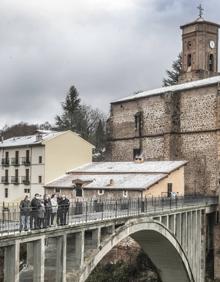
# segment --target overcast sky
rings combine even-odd
[[[180,25],[196,19],[198,14],[197,6],[202,1],[196,0],[0,0],[0,126],[21,121],[38,123],[46,121],[53,123],[55,115],[61,111],[60,102],[62,102],[71,84],[76,86],[84,102],[107,112],[111,101],[131,94],[136,91],[160,87],[166,70],[177,56],[181,49],[181,33],[179,29]],[[220,0],[202,0],[205,10],[205,19],[220,22]]]

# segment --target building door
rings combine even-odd
[[[172,190],[172,186],[173,184],[172,183],[168,183],[167,186],[167,196],[170,197],[171,197]]]

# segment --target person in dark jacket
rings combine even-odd
[[[58,208],[60,211],[60,225],[66,225],[67,223],[67,214],[69,210],[69,207],[70,203],[68,199],[67,199],[65,195],[62,195],[62,199],[60,200],[58,204]]]
[[[45,228],[49,227],[51,223],[51,219],[52,209],[51,200],[49,196],[50,195],[45,194],[44,199],[45,213],[45,217],[44,226]]]
[[[30,217],[30,206],[31,204],[29,200],[27,194],[24,199],[24,200],[21,201],[19,206],[20,210],[20,231],[22,231],[24,229],[26,232],[28,229],[28,228]]]
[[[38,224],[37,222],[38,226],[37,227],[41,229],[41,228],[45,228],[45,208],[44,201],[45,200],[41,199],[39,201],[39,206],[37,212],[37,216]]]
[[[60,204],[62,200],[62,196],[59,194],[58,193],[57,200],[58,207],[57,214],[57,225],[59,225],[61,221],[61,205]]]
[[[33,199],[32,198],[31,204],[30,221],[30,229],[35,229],[39,228],[38,223],[38,209],[39,209],[41,205],[40,200],[40,195],[37,193]]]

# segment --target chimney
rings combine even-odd
[[[36,136],[36,141],[38,142],[42,140],[43,138],[42,139],[42,134],[41,133],[37,133]]]
[[[112,179],[110,179],[110,181],[108,185],[106,186],[113,186],[114,184],[114,180]]]

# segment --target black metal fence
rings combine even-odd
[[[58,226],[70,224],[76,224],[115,218],[135,216],[142,214],[151,214],[159,212],[184,208],[184,207],[203,206],[213,205],[218,203],[218,197],[214,196],[188,195],[189,196],[167,197],[150,197],[133,199],[125,198],[117,200],[103,200],[79,201],[72,202],[67,206],[59,206],[55,214],[52,209],[38,210],[37,209],[33,210],[29,209],[24,212],[20,211],[19,205],[5,205],[0,206],[0,236],[17,232],[31,231],[33,229],[54,228]]]

